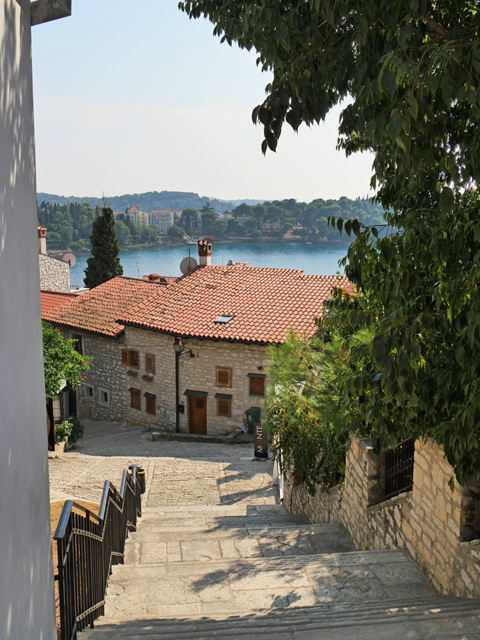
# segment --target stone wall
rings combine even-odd
[[[185,352],[192,350],[194,357],[190,359],[179,358],[179,403],[184,406],[184,413],[180,413],[180,432],[189,432],[189,409],[188,398],[183,394],[187,390],[207,392],[207,434],[226,434],[238,429],[241,423],[245,421],[244,411],[252,406],[260,408],[263,398],[249,395],[249,381],[248,374],[264,374],[268,361],[266,347],[221,341],[201,340],[185,340]],[[151,331],[127,327],[125,349],[139,351],[140,368],[136,370],[126,367],[127,381],[127,389],[131,387],[140,390],[141,406],[140,410],[132,408],[127,396],[127,422],[133,424],[141,424],[166,430],[175,430],[176,423],[175,400],[175,353],[173,347],[174,337]],[[217,393],[231,395],[231,417],[217,416]],[[232,368],[231,387],[216,387],[216,371],[217,367]],[[145,393],[154,394],[156,399],[156,416],[145,413]],[[155,374],[149,376],[145,368],[145,354],[155,355]],[[265,390],[268,384],[266,380]]]
[[[58,259],[45,254],[39,254],[40,284],[40,289],[49,291],[70,292],[70,281],[69,264]]]
[[[86,379],[77,392],[77,410],[79,418],[86,418],[94,420],[101,420],[125,422],[126,418],[126,370],[121,364],[121,352],[124,347],[124,338],[115,339],[79,331],[71,331],[60,329],[63,336],[70,339],[75,335],[82,335],[82,352],[91,358],[91,369],[85,373]]]
[[[338,522],[344,525],[358,549],[386,549],[401,548],[407,551],[426,574],[439,592],[459,596],[480,597],[480,585],[478,581],[480,561],[479,519],[479,488],[473,483],[464,488],[454,482],[453,492],[448,485],[454,473],[441,448],[430,441],[417,441],[415,447],[414,484],[413,490],[383,501],[384,465],[383,456],[377,457],[367,440],[354,439],[347,455],[346,474],[344,483],[326,492],[319,492],[313,497],[309,496],[303,485],[295,486],[287,480],[284,486],[284,504],[290,513],[305,514],[315,523]]]

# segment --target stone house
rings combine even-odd
[[[87,417],[97,420],[109,420],[126,421],[126,372],[122,364],[122,351],[125,341],[124,327],[116,322],[120,314],[152,294],[152,290],[163,285],[159,283],[121,277],[117,277],[61,305],[48,304],[56,294],[49,292],[42,292],[42,318],[58,328],[65,337],[77,340],[78,349],[92,359],[92,365],[87,374],[87,380],[77,393],[77,412],[80,417]]]
[[[40,281],[40,289],[53,291],[66,292],[70,292],[70,276],[69,271],[70,267],[69,263],[54,257],[47,254],[46,242],[47,228],[39,224],[37,228],[38,234],[39,263]]]
[[[115,278],[55,311],[45,318],[80,341],[85,354],[92,357],[92,367],[79,395],[79,415],[96,419],[114,420],[166,430],[194,433],[224,434],[236,430],[245,420],[245,411],[253,407],[260,409],[268,387],[267,371],[269,345],[282,342],[289,330],[312,336],[316,330],[315,319],[322,315],[324,302],[331,294],[334,287],[345,287],[349,283],[344,277],[306,275],[300,270],[249,267],[245,264],[211,266],[212,242],[199,240],[200,266],[180,278],[155,278],[149,281],[126,278]]]

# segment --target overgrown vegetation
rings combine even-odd
[[[75,444],[78,440],[82,438],[84,433],[84,428],[77,417],[72,416],[61,423],[55,425],[55,442],[58,443],[67,436],[69,445]]]
[[[345,468],[345,456],[349,441],[349,432],[345,424],[347,409],[344,403],[346,389],[354,371],[361,369],[360,364],[351,362],[351,345],[368,342],[370,332],[364,331],[355,336],[337,333],[333,338],[327,331],[320,329],[319,334],[312,339],[290,334],[282,345],[269,347],[270,362],[269,373],[273,384],[266,401],[267,417],[267,428],[273,437],[274,447],[281,450],[285,471],[298,482],[305,482],[307,488],[313,495],[318,484],[325,488],[334,486],[343,479]]]
[[[337,295],[324,325],[333,333],[349,330],[353,335],[367,326],[372,339],[350,348],[350,361],[366,363],[347,380],[345,401],[348,408],[346,425],[373,437],[378,445],[400,441],[406,436],[426,436],[442,445],[460,483],[474,473],[480,478],[480,197],[477,186],[480,175],[480,14],[477,1],[375,0],[292,0],[280,3],[273,0],[187,0],[179,6],[195,19],[205,14],[215,25],[214,31],[230,44],[258,51],[258,65],[274,73],[263,103],[254,109],[253,119],[264,126],[263,152],[276,149],[285,121],[296,131],[304,122],[309,125],[323,120],[330,109],[349,96],[340,117],[339,143],[348,154],[369,149],[374,155],[372,186],[377,187],[377,201],[385,207],[390,233],[382,237],[377,228],[333,216],[336,228],[354,237],[345,261],[346,273],[357,286],[358,296]]]
[[[75,340],[68,340],[62,337],[59,331],[46,322],[42,322],[43,351],[44,361],[45,391],[47,401],[52,400],[59,391],[65,386],[73,389],[81,384],[84,379],[83,372],[89,371],[90,359],[86,356],[82,355],[75,350]]]

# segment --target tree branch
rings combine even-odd
[[[423,19],[432,30],[443,38],[448,38],[448,31],[437,21],[432,17],[428,15],[424,15]]]

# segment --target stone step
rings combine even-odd
[[[429,596],[434,593],[415,564],[400,551],[371,551],[274,558],[254,558],[228,561],[184,562],[115,566],[110,578],[106,603],[106,616],[111,619],[154,617],[172,617],[226,613],[243,614],[275,608],[302,607],[325,603],[356,603]]]
[[[159,533],[166,531],[179,531],[191,529],[199,530],[203,529],[207,530],[225,528],[260,527],[277,526],[296,526],[310,523],[306,516],[293,516],[286,514],[271,513],[267,513],[255,513],[251,515],[217,515],[194,513],[188,518],[171,514],[165,516],[151,515],[143,517],[139,524],[139,529],[143,531],[154,531]]]
[[[190,518],[193,514],[207,517],[222,516],[251,516],[270,515],[283,516],[288,514],[284,506],[280,504],[270,505],[266,505],[262,502],[254,503],[241,502],[241,503],[218,505],[193,505],[183,506],[179,505],[173,506],[166,505],[155,507],[146,507],[142,504],[142,512],[144,520],[153,517],[165,517]]]
[[[146,565],[167,562],[206,562],[214,560],[260,557],[297,556],[354,551],[353,543],[341,525],[331,523],[323,525],[300,525],[293,527],[253,527],[168,531],[160,533],[142,529],[132,534],[126,547],[125,563],[131,565]]]
[[[177,640],[244,639],[267,636],[280,640],[377,640],[420,640],[442,638],[450,640],[478,640],[480,630],[480,602],[434,596],[429,598],[392,601],[329,606],[323,605],[269,611],[263,614],[253,614],[232,617],[218,615],[215,619],[195,616],[183,620],[161,619],[113,621],[102,618],[96,622],[96,630],[86,631],[81,635],[87,640],[128,639],[134,640],[161,638],[165,640]]]

